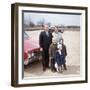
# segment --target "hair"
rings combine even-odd
[[[46,24],[48,27],[48,24],[47,23],[42,25],[44,28]]]
[[[62,44],[58,44],[57,47],[59,50],[60,46],[62,46]]]
[[[53,27],[56,28],[58,29],[58,26]]]
[[[52,44],[54,42],[56,42],[56,40],[53,36],[52,40]]]

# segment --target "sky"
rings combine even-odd
[[[75,25],[80,26],[81,19],[81,15],[67,14],[58,14],[46,13],[42,13],[28,12],[24,12],[24,23],[29,24],[30,20],[34,22],[36,25],[38,21],[39,22],[41,20],[43,20],[45,23],[50,22],[52,26],[53,25]]]

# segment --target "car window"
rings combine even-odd
[[[24,39],[29,39],[29,37],[27,33],[25,31],[24,33]]]

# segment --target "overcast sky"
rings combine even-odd
[[[53,25],[75,25],[80,26],[81,18],[80,20],[81,16],[82,15],[78,15],[66,14],[58,14],[44,13],[36,13],[28,12],[24,12],[24,23],[28,24],[30,21],[30,20],[34,22],[36,24],[38,21],[43,20],[44,20],[45,23],[49,22]]]

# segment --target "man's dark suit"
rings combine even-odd
[[[42,55],[43,59],[42,60],[43,70],[49,67],[49,47],[52,41],[52,35],[49,31],[48,34],[48,36],[44,30],[42,33],[41,31],[39,38],[39,42],[40,48],[43,48]]]

